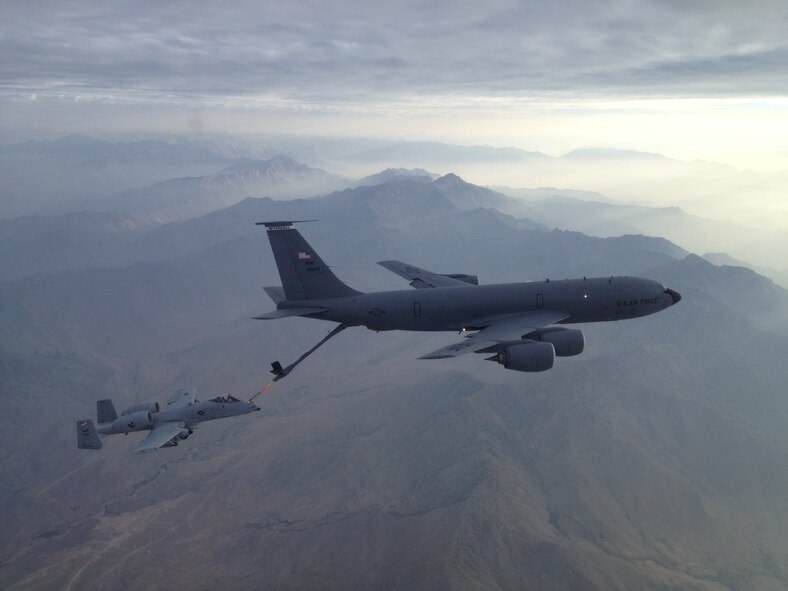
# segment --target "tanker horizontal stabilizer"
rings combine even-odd
[[[309,308],[302,307],[300,308],[283,308],[259,316],[255,316],[254,319],[267,320],[284,318],[288,317],[307,316],[321,313],[326,311],[326,308],[309,307]]]

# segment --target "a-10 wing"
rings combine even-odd
[[[474,334],[466,336],[462,341],[447,346],[421,357],[421,359],[437,359],[453,357],[471,352],[485,353],[498,351],[507,345],[521,342],[522,336],[532,331],[544,328],[568,317],[567,313],[559,311],[539,310],[498,319],[493,319],[481,330]]]
[[[196,401],[196,388],[190,387],[192,388],[180,389],[173,394],[168,400],[166,410],[171,410],[186,407],[192,404]]]
[[[462,274],[457,274],[447,275],[434,273],[418,267],[396,260],[389,260],[385,261],[379,261],[378,264],[400,276],[411,281],[410,285],[415,288],[458,287],[473,285],[478,285],[478,278],[474,276]]]
[[[151,431],[141,443],[134,448],[134,453],[143,453],[155,450],[165,445],[181,434],[185,429],[185,423],[178,421],[164,423],[154,427]]]

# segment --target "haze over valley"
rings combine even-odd
[[[28,214],[0,220],[0,388],[5,406],[0,447],[6,472],[2,493],[0,587],[14,589],[215,586],[226,588],[455,588],[714,589],[787,588],[784,492],[788,484],[784,358],[788,355],[788,292],[772,280],[742,265],[717,265],[698,255],[724,242],[730,224],[694,216],[680,210],[631,205],[585,189],[491,190],[428,165],[419,169],[389,168],[362,180],[280,155],[217,152],[185,176],[176,176],[192,144],[170,143],[171,163],[156,142],[103,144],[104,152],[151,149],[152,157],[90,168],[97,185],[117,189],[81,195],[83,160],[58,167],[63,193],[41,191],[21,204]],[[185,385],[196,385],[201,400],[220,393],[249,398],[270,380],[270,361],[290,362],[324,336],[330,325],[302,319],[262,322],[250,318],[273,307],[260,286],[280,284],[267,239],[255,220],[318,219],[301,230],[339,276],[357,290],[404,289],[407,284],[374,262],[395,257],[438,272],[478,274],[482,283],[628,274],[653,278],[681,292],[681,304],[656,316],[584,327],[587,351],[542,374],[511,373],[477,355],[457,360],[417,360],[456,335],[346,331],[256,400],[263,412],[225,422],[208,423],[178,447],[143,456],[130,454],[139,437],[109,438],[100,452],[76,450],[74,421],[94,415],[96,399],[110,397],[120,406],[158,399]],[[76,138],[26,147],[38,153]]]
[[[470,195],[461,207],[492,207],[518,218],[526,218],[553,228],[576,230],[601,238],[633,233],[665,237],[692,252],[727,254],[735,264],[750,265],[784,285],[788,282],[788,216],[781,189],[788,184],[784,175],[747,172],[708,163],[683,163],[655,155],[623,150],[580,150],[559,158],[512,149],[419,142],[386,142],[379,140],[336,140],[275,136],[268,138],[175,138],[114,142],[72,135],[53,141],[25,142],[4,147],[0,168],[7,180],[2,218],[88,211],[131,215],[135,226],[181,220],[237,203],[250,195],[285,199],[325,194],[335,190],[378,183],[400,176],[422,179],[456,173],[465,181],[489,187],[513,200],[489,194],[475,202]],[[510,179],[513,185],[503,186],[501,179]]]

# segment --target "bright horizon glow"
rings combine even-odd
[[[218,134],[334,136],[416,141],[437,141],[467,145],[489,144],[498,147],[512,147],[559,156],[576,149],[594,147],[625,149],[657,153],[676,160],[689,162],[697,160],[727,164],[743,170],[774,172],[788,170],[788,97],[678,98],[545,98],[432,96],[385,102],[365,102],[335,101],[322,104],[273,96],[182,97],[137,93],[110,92],[100,95],[51,93],[46,91],[23,95],[5,95],[0,120],[0,134],[15,141],[39,137],[53,138],[70,133],[104,136],[126,133],[180,134],[205,132]]]
[[[3,142],[76,133],[106,137],[111,134],[237,134],[363,137],[516,147],[557,156],[578,148],[597,146],[659,153],[681,161],[707,160],[754,171],[788,171],[788,4],[780,0],[744,4],[735,2],[657,3],[647,0],[601,0],[593,5],[573,0],[544,3],[497,0],[483,4],[463,1],[426,0],[385,3],[340,0],[327,6],[308,0],[274,3],[225,2],[146,4],[124,0],[104,4],[75,0],[67,4],[9,3],[0,30],[0,132]]]
[[[276,96],[181,96],[174,94],[105,92],[99,97],[84,92],[7,96],[0,120],[4,143],[29,139],[56,139],[71,132],[116,141],[158,138],[245,138],[253,146],[259,140],[274,145],[285,137],[317,140],[347,139],[352,147],[360,139],[513,147],[554,157],[518,160],[429,159],[435,148],[428,145],[378,160],[348,159],[323,147],[317,161],[299,158],[303,162],[349,178],[360,178],[389,167],[424,168],[436,174],[455,173],[472,184],[521,188],[552,187],[593,191],[619,202],[655,207],[676,207],[701,218],[734,223],[724,237],[697,237],[698,249],[727,252],[743,260],[784,271],[788,232],[788,205],[784,197],[788,179],[788,98],[630,98],[426,96],[380,102],[340,100],[318,103]],[[601,148],[659,154],[666,159],[635,157],[560,159],[568,152],[585,148]],[[654,234],[670,234],[670,228],[654,228]],[[762,238],[752,239],[753,231]]]

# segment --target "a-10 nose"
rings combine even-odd
[[[672,304],[674,305],[679,302],[682,298],[681,294],[669,288],[666,288],[664,293],[670,296],[672,300]]]

